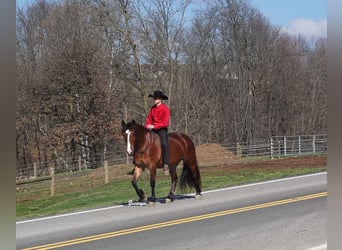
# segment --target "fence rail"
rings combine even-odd
[[[323,134],[324,135],[307,135],[285,136],[274,136],[268,139],[256,141],[256,142],[250,145],[246,145],[238,143],[235,145],[220,145],[235,155],[239,158],[252,157],[267,157],[274,158],[298,155],[315,154],[323,154],[327,152],[327,135]],[[32,164],[32,166],[23,168],[17,165],[17,181],[21,181],[38,177],[51,176],[51,166],[47,168],[45,163],[41,163],[37,162]],[[132,164],[132,158],[127,156],[124,146],[110,150],[108,150],[101,156],[102,162],[94,168],[103,167],[105,162],[109,165]],[[80,157],[76,160],[58,159],[53,163],[55,173],[81,171],[89,168]],[[212,157],[221,157],[221,152],[214,153],[213,153]]]
[[[296,136],[274,136],[267,140],[262,140],[255,143],[251,145],[239,145],[239,144],[235,147],[226,147],[236,153],[237,156],[242,157],[256,157],[258,156],[274,158],[277,157],[282,157],[298,155],[313,154],[321,154],[327,152],[327,135],[298,135]]]
[[[309,136],[295,136],[281,137],[277,136],[270,139],[270,153],[271,158],[278,156],[296,155],[307,154],[325,153],[327,150],[327,139],[326,135],[313,135]]]

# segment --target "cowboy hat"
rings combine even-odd
[[[148,95],[148,97],[159,98],[163,100],[168,100],[168,97],[165,95],[160,91],[154,91],[153,95],[151,94]]]

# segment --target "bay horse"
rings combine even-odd
[[[148,200],[152,203],[156,201],[155,192],[156,168],[163,168],[162,159],[162,154],[160,138],[158,134],[146,128],[133,120],[131,122],[125,123],[122,119],[122,132],[127,148],[127,154],[133,156],[135,166],[132,180],[132,184],[139,198],[139,201],[146,201],[147,199],[143,190],[138,187],[137,182],[145,168],[149,169],[150,173],[150,178],[151,196]],[[166,199],[166,202],[173,201],[178,179],[176,168],[181,159],[183,162],[183,167],[180,180],[180,186],[183,192],[187,186],[196,188],[196,193],[195,198],[197,199],[201,198],[201,177],[197,161],[194,143],[192,141],[189,136],[178,132],[173,133],[169,133],[169,168],[171,179],[171,186],[170,191]]]

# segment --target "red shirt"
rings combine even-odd
[[[147,127],[147,125],[154,125],[154,129],[156,129],[167,128],[169,124],[170,112],[170,111],[166,104],[162,103],[159,106],[155,105],[152,106],[150,110],[145,123],[145,127]]]

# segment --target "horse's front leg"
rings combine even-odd
[[[174,166],[170,166],[169,171],[170,171],[171,179],[171,186],[169,194],[166,199],[166,202],[172,202],[174,200],[174,196],[176,188],[177,183],[178,181],[178,177],[176,171],[176,167]]]
[[[135,166],[134,170],[134,174],[131,182],[136,192],[139,197],[139,202],[146,201],[146,198],[143,190],[138,188],[137,182],[143,171],[143,169],[137,166]]]

